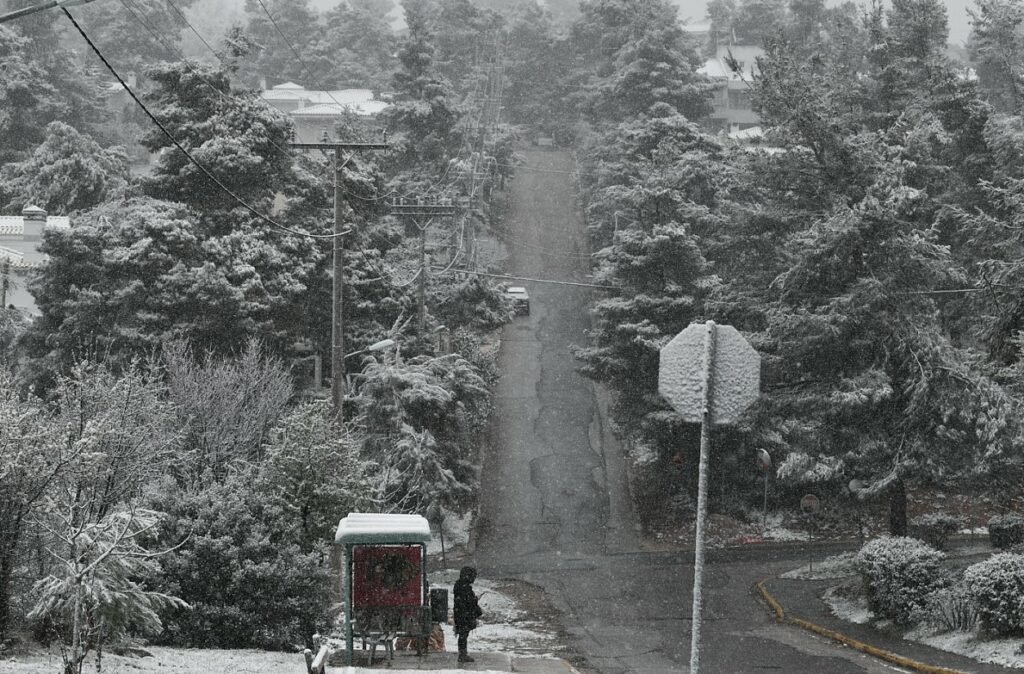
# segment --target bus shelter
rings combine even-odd
[[[426,545],[431,538],[428,520],[419,515],[362,513],[350,513],[339,521],[334,544],[344,547],[343,570],[344,616],[348,666],[353,664],[354,638],[357,634],[364,639],[389,639],[399,636],[415,637],[420,644],[425,643],[431,627],[431,621],[426,569]]]

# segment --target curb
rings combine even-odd
[[[838,632],[797,617],[789,615],[788,622],[808,631],[815,633],[894,664],[926,674],[969,674],[962,671],[922,663],[900,655],[870,645]],[[787,616],[785,610],[775,597],[768,591],[764,584],[769,579],[767,578],[755,584],[757,589],[765,601],[776,614],[776,622],[783,623],[787,621]]]

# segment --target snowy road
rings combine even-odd
[[[501,373],[484,476],[475,556],[483,577],[516,577],[543,586],[564,614],[564,624],[590,665],[604,674],[686,672],[688,663],[691,568],[688,560],[673,554],[639,552],[635,538],[620,451],[604,424],[595,386],[576,373],[569,346],[586,343],[587,306],[593,289],[526,282],[531,298],[531,316],[518,318],[503,331],[499,365]],[[760,551],[725,560],[711,554],[706,602],[705,644],[702,671],[712,674],[779,671],[795,674],[853,674],[898,671],[866,656],[838,648],[798,630],[776,625],[751,593],[753,583],[770,574],[800,565],[799,559],[772,559],[770,552]],[[503,227],[513,256],[511,272],[521,276],[568,281],[587,281],[588,249],[573,189],[571,156],[561,151],[524,151],[526,161],[513,184],[512,205]]]

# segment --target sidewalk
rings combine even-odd
[[[902,638],[867,625],[855,624],[836,618],[820,597],[827,587],[837,584],[837,580],[825,580],[815,581],[772,578],[764,582],[765,587],[784,608],[787,618],[800,618],[880,649],[929,665],[976,674],[1020,674],[1020,670],[980,662],[955,654]]]
[[[379,648],[376,653],[373,667],[367,666],[348,667],[344,665],[344,651],[334,652],[328,662],[328,672],[335,674],[340,671],[349,674],[399,674],[406,671],[427,671],[440,672],[463,671],[486,672],[516,672],[526,674],[577,674],[576,670],[564,660],[554,658],[519,656],[496,652],[470,652],[471,656],[476,660],[472,663],[457,663],[457,653],[447,652],[433,652],[420,657],[409,651],[396,651],[394,660],[389,661]],[[354,651],[357,661],[361,659],[365,662],[365,658],[358,649]]]

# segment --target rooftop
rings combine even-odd
[[[0,215],[0,236],[22,236],[24,233],[24,221],[22,216]],[[47,216],[46,227],[54,227],[62,229],[66,229],[70,228],[70,220],[68,216]]]
[[[335,537],[335,544],[378,544],[401,543],[427,543],[431,538],[429,524],[423,516],[419,515],[372,513],[350,513],[340,520]]]

